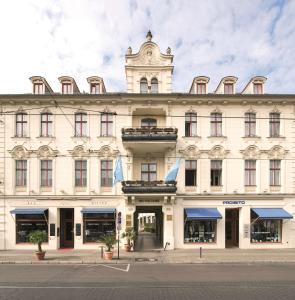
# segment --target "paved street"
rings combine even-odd
[[[241,300],[248,299],[265,299],[269,300],[276,299],[294,299],[295,289],[295,264],[251,265],[217,264],[213,265],[153,264],[138,264],[96,265],[9,265],[0,265],[0,299],[84,299],[155,299],[237,299]]]

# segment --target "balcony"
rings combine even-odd
[[[152,193],[156,193],[167,194],[176,193],[177,188],[176,185],[177,181],[171,181],[167,183],[163,181],[123,181],[122,184],[122,189],[123,193],[128,194],[135,194]]]
[[[124,147],[125,147],[137,152],[154,152],[165,151],[169,149],[174,148],[176,145],[178,129],[171,127],[139,127],[135,128],[129,127],[127,128],[122,128],[122,139]]]

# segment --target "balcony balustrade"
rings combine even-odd
[[[138,193],[176,193],[177,188],[176,185],[177,181],[170,181],[166,183],[163,181],[123,181],[122,184],[122,189],[123,193],[127,194]]]
[[[125,141],[176,141],[177,139],[178,128],[168,127],[138,127],[136,128],[130,127],[126,128],[122,128],[122,140]]]

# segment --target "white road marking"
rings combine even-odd
[[[128,263],[126,269],[122,269],[117,267],[111,266],[113,265],[98,264],[96,265],[101,266],[103,266],[104,267],[113,269],[124,272],[129,272],[130,267],[130,263],[129,265]]]

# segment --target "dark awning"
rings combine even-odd
[[[47,208],[17,208],[15,209],[10,211],[11,214],[15,214],[15,215],[19,214],[24,215],[33,215],[44,214],[45,211],[49,209]]]
[[[292,219],[293,217],[292,215],[282,208],[252,208],[252,211],[261,219]]]
[[[116,209],[112,208],[83,208],[81,211],[81,213],[86,214],[108,214],[115,213]]]
[[[186,215],[188,220],[200,219],[207,220],[212,220],[221,219],[222,217],[222,216],[217,209],[218,208],[187,208],[185,209]]]

